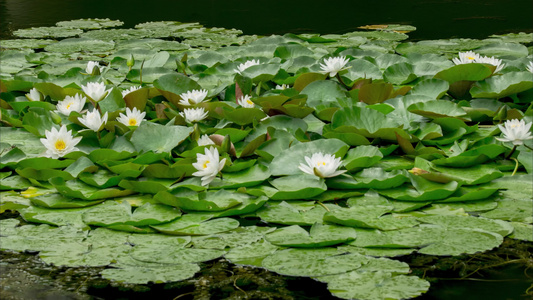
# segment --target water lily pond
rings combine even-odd
[[[493,35],[484,39],[460,39],[409,41],[409,33],[417,29],[408,25],[378,25],[343,34],[291,34],[264,36],[246,35],[238,29],[210,28],[198,24],[169,21],[141,23],[130,29],[118,28],[123,22],[109,19],[82,19],[58,22],[56,26],[21,29],[12,32],[18,38],[0,41],[0,137],[0,249],[2,253],[23,252],[36,253],[41,264],[66,268],[91,267],[96,278],[139,288],[195,281],[201,286],[206,267],[226,269],[226,273],[261,272],[315,282],[321,294],[344,299],[411,299],[429,293],[443,284],[431,275],[462,259],[477,263],[478,268],[461,273],[457,279],[469,280],[490,264],[483,260],[490,256],[507,257],[501,265],[517,263],[526,272],[533,264],[530,250],[533,244],[533,62],[532,33]],[[533,290],[525,285],[512,296],[532,296]],[[247,295],[234,277],[224,282]]]

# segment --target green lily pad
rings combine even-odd
[[[1,48],[12,49],[22,49],[26,48],[35,49],[43,48],[48,45],[57,42],[53,40],[43,39],[14,39],[12,40],[2,40]]]
[[[415,201],[432,201],[446,198],[453,194],[459,187],[459,185],[455,180],[444,184],[433,182],[417,176],[410,174],[411,181],[415,189],[405,185],[400,187],[386,190],[380,190],[379,193],[387,197],[398,200]]]
[[[439,99],[445,95],[449,88],[449,82],[439,79],[426,79],[417,83],[411,90],[408,94],[417,95],[424,95],[430,97],[434,99]]]
[[[300,93],[308,96],[307,105],[311,107],[316,107],[320,105],[327,107],[339,107],[338,100],[340,98],[345,98],[347,97],[346,93],[341,86],[333,81],[325,80],[320,80],[309,83]]]
[[[241,265],[247,265],[251,266],[262,267],[262,262],[265,258],[281,248],[274,245],[263,239],[262,240],[248,244],[231,248],[228,253],[226,253],[224,257],[229,261],[234,264]]]
[[[68,53],[72,53],[86,51],[100,53],[108,52],[114,49],[115,45],[114,41],[105,41],[97,39],[86,38],[82,37],[83,38],[70,38],[62,40],[56,43],[51,44],[46,46],[45,50],[49,52]],[[62,28],[65,30],[75,31],[78,29],[72,29]]]
[[[384,156],[377,147],[372,146],[368,145],[363,145],[351,149],[347,152],[346,156],[343,161],[345,166],[348,171],[352,171],[356,169],[366,168],[370,167],[379,161]]]
[[[209,235],[229,231],[239,227],[239,223],[237,220],[229,218],[222,218],[210,220],[213,216],[213,214],[204,214],[194,213],[196,214],[189,213],[174,221],[164,224],[150,226],[153,228],[162,233],[174,235],[190,235],[194,236],[199,235]]]
[[[5,192],[0,192],[0,213],[2,213],[6,211],[7,210],[15,211],[26,207],[31,206],[31,204],[30,200],[13,191],[9,191]]]
[[[19,211],[25,220],[36,223],[48,224],[56,226],[69,226],[86,229],[90,228],[83,222],[82,218],[82,214],[87,208],[74,208],[54,209],[42,207],[34,206],[26,208]]]
[[[114,281],[132,284],[137,284],[160,283],[182,281],[194,277],[195,274],[202,269],[196,264],[190,264],[184,263],[170,266],[166,265],[165,266],[148,268],[149,267],[124,267],[113,269],[106,269],[100,272],[103,278]]]
[[[85,184],[78,180],[72,180],[64,181],[61,177],[57,177],[49,180],[52,185],[56,188],[59,193],[63,195],[68,197],[75,198],[83,200],[96,200],[109,198],[113,198],[130,195],[133,191],[114,188],[99,189]]]
[[[345,272],[357,269],[369,260],[366,256],[355,254],[339,255],[335,248],[318,248],[316,249],[291,249],[279,250],[264,259],[262,263],[263,267],[271,271],[288,276],[321,276],[346,273]]]
[[[298,168],[301,163],[306,164],[305,159],[306,156],[311,157],[314,153],[321,152],[325,154],[331,154],[342,158],[348,149],[348,145],[341,141],[336,139],[321,139],[319,140],[297,144],[287,149],[282,151],[279,155],[274,158],[269,166],[271,172],[273,176],[302,174],[302,171]]]
[[[269,203],[268,207],[264,207],[260,211],[256,212],[256,215],[261,218],[264,222],[288,225],[293,225],[310,226],[316,223],[322,223],[323,216],[327,212],[326,208],[333,211],[337,206],[326,204],[324,206],[318,205],[314,205],[310,209],[309,207],[303,208],[293,205],[289,202],[284,201],[278,204]]]
[[[135,246],[130,253],[130,255],[133,259],[145,262],[150,262],[164,264],[181,264],[202,262],[215,259],[223,255],[226,252],[222,250],[209,249],[177,248],[173,245],[164,245],[160,244],[158,245],[140,244],[142,245]]]
[[[107,18],[103,19],[95,18],[90,18],[86,19],[81,19],[66,21],[61,21],[56,23],[57,26],[64,27],[72,28],[87,29],[97,29],[120,26],[124,24],[124,22],[117,20],[111,20]]]
[[[465,186],[461,187],[453,194],[448,198],[440,200],[436,202],[442,203],[459,202],[466,201],[470,202],[471,201],[477,201],[487,199],[498,191],[498,188],[491,187],[490,185],[482,185],[478,186]]]
[[[466,112],[461,107],[454,103],[449,101],[443,100],[431,100],[433,101],[422,102],[416,103],[409,106],[408,109],[409,112],[421,115],[425,117],[431,118],[454,117],[462,117],[466,116]]]
[[[242,171],[235,172],[231,173],[224,173],[222,179],[216,177],[210,184],[210,188],[216,189],[221,188],[230,189],[244,187],[250,187],[255,186],[263,182],[269,178],[271,174],[268,167],[261,165],[253,165],[253,166]]]
[[[32,204],[43,207],[50,208],[79,208],[91,206],[98,204],[104,201],[103,199],[93,201],[79,200],[69,198],[57,193],[53,193],[49,194],[41,195],[34,197],[30,198]]]
[[[219,233],[215,235],[194,237],[193,244],[195,248],[212,249],[218,249],[223,250],[227,248],[233,248],[251,244],[263,240],[264,235],[275,230],[275,228],[252,226],[248,226],[244,227],[240,227],[234,230],[224,233]]]
[[[181,98],[179,95],[188,91],[195,90],[201,90],[202,88],[193,80],[182,74],[174,73],[170,73],[162,76],[153,81],[154,86],[158,89],[163,96],[175,105],[178,105],[179,101]]]
[[[397,218],[391,215],[383,215],[386,213],[392,211],[393,207],[389,206],[365,206],[361,207],[355,207],[340,209],[326,213],[324,216],[324,221],[351,227],[368,228],[376,228],[382,230],[394,230],[412,227],[418,224],[418,222],[411,218]]]
[[[13,32],[14,36],[25,38],[44,38],[48,37],[55,38],[64,38],[69,37],[76,36],[84,32],[81,30],[76,28],[54,27],[34,27],[27,29],[19,29]]]
[[[413,66],[411,64],[403,62],[404,63],[399,63],[391,65],[386,68],[383,73],[383,77],[386,81],[396,85],[403,85],[413,81],[418,77],[414,72]]]
[[[340,298],[345,299],[377,300],[386,299],[406,299],[416,297],[426,292],[430,286],[429,282],[416,276],[394,275],[390,273],[378,271],[379,272],[363,272],[354,271],[334,276],[329,276],[323,280],[327,281],[328,287],[332,294]]]
[[[269,182],[275,189],[272,194],[266,194],[270,199],[277,200],[304,199],[308,199],[318,195],[327,190],[327,186],[325,184],[324,179],[306,174],[300,175],[293,175],[277,178]]]
[[[504,200],[497,201],[498,205],[495,209],[481,214],[480,216],[487,218],[504,220],[507,221],[533,223],[533,211],[532,204],[533,200],[529,199],[524,199],[520,200],[514,199],[502,199]]]
[[[340,244],[354,240],[356,238],[355,231],[351,228],[342,226],[328,225],[323,225],[319,223],[314,223],[309,232],[297,225],[290,226],[278,229],[275,231],[265,235],[265,239],[274,245],[287,247],[310,248],[325,247]]]
[[[406,212],[413,211],[430,204],[430,202],[419,202],[397,201],[391,200],[379,195],[375,190],[370,190],[361,197],[353,197],[347,200],[346,204],[350,207],[375,206],[387,206],[392,207],[392,212]]]
[[[436,74],[433,78],[444,80],[451,84],[456,82],[463,81],[479,81],[489,77],[493,74],[493,69],[487,65],[483,64],[475,63],[468,64],[460,64],[444,70]]]
[[[183,192],[172,193],[176,198],[176,205],[181,209],[187,211],[209,211],[207,212],[222,211],[237,206],[241,204],[252,197],[246,194],[231,192],[226,190],[210,191],[197,193],[185,189]]]
[[[533,88],[533,80],[531,77],[531,72],[511,72],[498,76],[494,76],[486,79],[486,80],[478,82],[471,88],[470,93],[474,98],[495,98],[499,99],[511,95],[526,91]]]
[[[438,166],[454,167],[459,168],[471,167],[485,162],[491,160],[495,158],[499,155],[505,152],[505,148],[501,145],[495,144],[487,144],[463,152],[455,156],[445,158],[441,158],[433,160],[432,163]]]
[[[504,237],[512,233],[514,229],[512,225],[507,222],[500,220],[494,220],[483,218],[478,217],[454,216],[435,215],[433,216],[427,216],[416,218],[423,223],[435,224],[446,228],[469,229],[476,230],[474,229],[479,229],[492,232],[497,233]]]
[[[153,151],[157,153],[165,152],[169,152],[187,138],[193,130],[193,127],[179,126],[172,126],[174,125],[167,126],[149,122],[143,122],[133,133],[131,137],[131,141],[137,151]]]
[[[368,138],[380,138],[388,140],[397,141],[396,134],[406,138],[410,139],[407,133],[402,129],[400,124],[389,118],[384,114],[376,110],[364,107],[351,106],[353,107],[344,107],[335,112],[331,121],[331,125],[332,129],[343,128],[343,127],[350,128],[351,131]]]
[[[155,204],[147,203],[137,208],[132,212],[131,205],[126,201],[121,202],[115,201],[107,201],[83,213],[83,221],[89,225],[104,226],[126,225],[141,226],[154,225],[169,222],[181,216],[181,212],[175,208],[160,204]]]
[[[510,222],[510,224],[514,227],[514,231],[513,232],[509,237],[515,239],[517,239],[525,241],[533,242],[533,225],[531,224],[527,224],[519,222]]]

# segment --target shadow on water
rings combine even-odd
[[[343,33],[356,30],[358,26],[373,24],[391,24],[396,23],[413,25],[418,29],[409,36],[415,40],[459,37],[470,38],[485,38],[490,35],[512,32],[533,32],[533,26],[533,1],[525,0],[504,1],[496,0],[472,0],[468,1],[454,0],[415,0],[403,1],[391,0],[369,1],[357,1],[343,0],[332,2],[301,0],[288,1],[208,0],[182,1],[160,0],[81,0],[75,1],[53,0],[0,0],[0,38],[8,38],[11,31],[22,28],[45,26],[53,26],[56,22],[84,18],[109,18],[124,21],[127,28],[143,22],[168,20],[186,22],[198,22],[207,27],[220,27],[241,29],[246,34],[255,34],[262,35],[292,33]]]

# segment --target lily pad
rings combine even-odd
[[[327,190],[327,186],[325,184],[323,179],[310,175],[304,174],[302,175],[293,175],[277,178],[270,181],[271,185],[274,186],[275,190],[272,194],[267,194],[268,197],[274,200],[304,199],[308,199],[318,195]]]
[[[154,267],[150,268],[146,267],[130,267],[112,268],[106,269],[100,272],[103,278],[114,281],[132,284],[140,284],[157,283],[174,282],[188,279],[193,277],[201,268],[196,264],[188,264],[184,263],[182,264],[176,264],[170,266],[166,265],[159,267]]]
[[[478,82],[471,88],[470,93],[474,98],[496,98],[498,99],[525,91],[533,88],[533,80],[531,77],[531,72],[510,72],[499,76],[494,76],[486,79],[486,80]]]
[[[415,276],[397,275],[393,275],[390,273],[378,271],[379,272],[363,272],[353,271],[344,274],[333,276],[329,276],[323,280],[327,281],[329,290],[336,296],[343,299],[379,300],[384,299],[406,299],[416,297],[424,293],[429,289],[430,283],[425,280]]]
[[[62,40],[56,43],[51,44],[46,46],[45,50],[49,52],[68,53],[72,53],[86,51],[92,52],[101,53],[107,52],[114,49],[115,45],[114,41],[106,41],[95,39],[85,38],[71,38]],[[64,28],[63,30],[78,30],[76,29],[68,29]]]
[[[278,246],[304,248],[313,248],[330,246],[347,242],[354,240],[356,237],[355,231],[351,228],[342,226],[330,225],[323,225],[318,223],[314,223],[309,232],[297,225],[290,226],[278,229],[275,231],[265,235],[265,239],[271,243]]]
[[[264,259],[262,263],[263,267],[269,270],[283,275],[292,276],[320,276],[337,274],[341,274],[359,268],[368,261],[367,257],[362,255],[356,254],[339,255],[335,248],[318,248],[316,249],[291,249],[279,250]]]
[[[131,137],[131,141],[137,151],[153,151],[157,153],[165,152],[169,152],[187,138],[194,128],[183,126],[172,126],[174,125],[167,126],[149,122],[143,122],[134,132]]]
[[[84,222],[91,225],[102,226],[128,225],[141,226],[154,225],[169,222],[181,216],[181,212],[175,208],[160,204],[155,204],[147,203],[137,208],[133,211],[128,201],[119,202],[117,201],[107,201],[102,204],[95,207],[83,213],[83,218]]]
[[[269,166],[271,172],[273,176],[302,174],[302,171],[298,168],[301,163],[306,164],[305,159],[306,156],[311,157],[314,153],[321,152],[325,154],[331,154],[342,158],[348,149],[348,145],[337,139],[322,139],[320,140],[297,144],[287,149],[282,151],[279,155],[274,158]]]
[[[229,231],[239,227],[239,223],[237,220],[229,218],[222,218],[210,220],[213,216],[213,214],[199,214],[197,213],[193,214],[189,213],[174,221],[164,224],[151,226],[155,229],[165,234],[178,235],[190,235],[194,236],[199,235],[209,235]]]

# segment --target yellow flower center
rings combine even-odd
[[[69,109],[70,109],[70,108],[73,103],[71,102],[67,104],[66,108]]]
[[[133,118],[129,119],[129,123],[128,121],[129,126],[136,126],[137,124],[137,120]]]
[[[319,162],[318,161],[317,166],[323,165],[324,166],[327,164],[324,162]]]
[[[514,124],[513,124],[512,123],[511,128],[514,128],[520,125]]]
[[[55,142],[55,148],[58,150],[64,150],[66,147],[66,143],[62,140],[60,139]]]
[[[251,105],[255,104],[252,102],[252,101],[248,99],[249,100],[246,100],[247,103]]]
[[[204,170],[206,167],[207,169],[207,165],[211,162],[208,160],[206,160],[203,165]]]
[[[475,60],[475,57],[471,56],[470,56],[465,57],[469,60]]]

